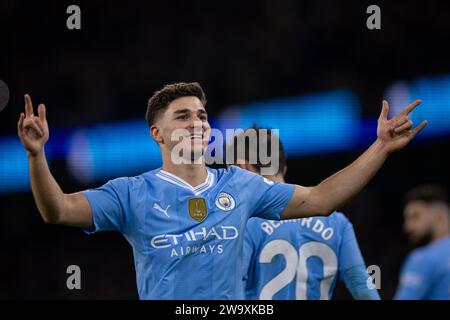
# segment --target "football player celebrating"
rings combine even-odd
[[[208,134],[210,127],[205,109],[206,101],[204,92],[198,83],[178,83],[165,86],[149,99],[146,116],[151,137],[159,145],[162,155],[162,167],[134,177],[124,177],[115,179],[98,188],[68,194],[63,192],[49,170],[45,156],[44,146],[49,137],[45,105],[38,105],[38,116],[34,115],[31,96],[25,95],[25,113],[21,113],[18,123],[18,134],[28,156],[31,187],[38,210],[46,223],[82,227],[87,232],[114,230],[121,232],[133,248],[138,291],[140,299],[243,299],[242,278],[242,264],[243,234],[247,220],[251,217],[259,217],[273,220],[299,218],[313,215],[328,215],[359,192],[380,168],[391,152],[404,148],[423,128],[426,122],[413,129],[408,115],[421,101],[415,101],[393,119],[388,119],[388,104],[384,101],[378,124],[376,140],[360,157],[347,167],[313,187],[305,187],[282,183],[268,183],[260,176],[233,166],[228,169],[215,170],[206,167],[202,150],[206,149],[209,139]],[[184,152],[187,146],[191,147],[191,154]]]

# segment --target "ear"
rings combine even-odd
[[[287,172],[287,166],[285,166],[282,173],[283,175],[284,178]]]
[[[155,125],[152,125],[150,128],[150,134],[155,141],[159,144],[164,142],[164,141],[159,128]]]

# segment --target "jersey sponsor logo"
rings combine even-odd
[[[189,215],[195,220],[199,222],[203,221],[207,216],[208,215],[207,210],[206,202],[205,198],[190,198],[188,202]]]
[[[204,227],[190,230],[182,234],[163,234],[155,236],[151,239],[151,246],[156,249],[168,249],[171,257],[186,256],[196,254],[222,254],[224,250],[223,242],[237,239],[239,235],[238,229],[234,226],[218,226],[208,229]],[[222,243],[212,243],[210,242],[218,239]]]
[[[222,254],[223,252],[223,246],[222,244],[214,245],[216,244],[210,245],[212,244],[208,245],[196,246],[197,245],[187,246],[183,247],[183,246],[172,248],[170,253],[170,257],[186,256],[190,255],[199,254],[214,254],[212,253]]]
[[[191,242],[195,242],[217,240],[225,240],[225,241],[237,239],[239,235],[238,229],[234,226],[223,226],[217,227],[218,226],[207,229],[206,227],[199,228],[195,230],[193,229],[181,234],[163,234],[154,236],[151,240],[151,246],[158,249],[163,248],[169,248],[175,246],[180,245],[182,240],[188,243]]]
[[[159,204],[155,202],[153,206],[153,208],[161,212],[167,216],[167,217],[171,217],[168,214],[168,210],[170,207],[170,205],[167,206],[166,209],[163,209],[160,204]]]
[[[233,197],[229,194],[224,192],[221,192],[217,197],[216,201],[215,203],[218,208],[225,211],[229,211],[235,208],[235,201]]]

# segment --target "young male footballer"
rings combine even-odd
[[[377,129],[377,139],[360,157],[351,164],[314,187],[305,187],[282,183],[268,183],[260,176],[233,166],[226,170],[215,170],[206,167],[202,151],[207,147],[209,126],[205,107],[206,101],[204,92],[198,83],[177,83],[165,86],[149,99],[146,117],[152,137],[160,147],[163,166],[134,177],[124,177],[115,179],[98,188],[69,194],[63,192],[53,177],[46,162],[44,146],[49,137],[45,105],[38,106],[38,116],[34,115],[30,96],[25,95],[25,113],[21,113],[18,123],[18,136],[27,151],[32,192],[39,211],[46,223],[82,227],[87,232],[114,230],[121,232],[132,246],[135,263],[138,292],[140,299],[243,299],[242,278],[242,264],[243,234],[247,220],[252,216],[275,220],[306,217],[310,215],[328,215],[362,189],[379,169],[390,154],[406,146],[427,123],[422,123],[414,129],[407,116],[421,101],[416,100],[397,116],[388,120],[388,103],[384,102]],[[191,154],[182,153],[181,162],[177,152],[181,143],[183,147],[192,146]]]

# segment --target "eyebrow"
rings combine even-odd
[[[173,114],[179,114],[188,113],[192,110],[188,109],[181,109],[173,112],[175,113]],[[196,112],[202,114],[207,114],[205,110],[204,109],[200,109]]]

